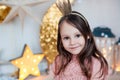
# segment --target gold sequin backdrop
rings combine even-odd
[[[53,4],[48,10],[43,19],[43,22],[41,27],[40,28],[40,41],[43,52],[46,56],[46,60],[47,59],[49,64],[53,62],[54,59],[57,54],[57,48],[56,50],[57,46],[56,48],[57,40],[57,31],[58,27],[57,29],[58,24],[57,26],[59,20],[62,15],[61,12],[60,12],[55,4]]]

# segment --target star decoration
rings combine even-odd
[[[0,1],[0,4],[9,6],[10,8],[11,6],[11,11],[10,12],[7,16],[2,23],[3,23],[7,22],[11,20],[18,15],[21,21],[22,25],[23,25],[25,15],[26,16],[27,15],[33,18],[36,22],[41,23],[42,16],[43,16],[47,9],[48,8],[49,8],[51,4],[54,4],[52,3],[56,0],[8,0],[4,1]],[[37,8],[33,8],[36,6],[37,6]]]
[[[23,52],[23,56],[14,60],[11,61],[12,64],[16,66],[20,69],[19,76],[19,80],[26,80],[24,79],[30,75],[30,74],[35,76],[39,76],[40,75],[40,71],[39,70],[38,65],[44,57],[44,54],[36,54],[34,55],[30,49],[28,45],[25,45],[24,51]]]

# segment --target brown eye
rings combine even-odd
[[[76,34],[75,37],[78,38],[82,35],[79,34]]]
[[[65,37],[62,39],[67,40],[69,39],[69,37]]]

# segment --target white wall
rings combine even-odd
[[[17,17],[15,18],[14,19],[14,20],[9,22],[9,23],[4,24],[0,24],[0,78],[3,74],[8,75],[15,72],[16,70],[17,72],[17,67],[16,67],[9,62],[8,61],[19,57],[22,56],[22,52],[25,44],[27,44],[31,49],[33,53],[41,53],[39,34],[40,29],[40,25],[32,19],[29,17],[25,17],[24,26],[22,29],[21,23],[18,17]]]
[[[29,44],[28,45],[31,49],[33,52],[34,53],[39,53],[41,52],[40,47],[40,43],[39,39],[40,41],[39,37],[40,25],[36,22],[30,17],[25,17],[24,23],[24,27],[22,29],[21,23],[18,16],[17,18],[16,16],[16,18],[8,23],[4,24],[0,24],[0,60],[3,60],[8,61],[17,57],[21,56],[23,49],[25,44]]]
[[[112,32],[116,35],[116,38],[120,37],[120,0],[75,0],[76,2],[74,3],[72,9],[73,7],[73,11],[74,10],[81,12],[87,19],[90,25],[92,30],[94,29],[92,28],[102,25],[109,26],[107,27],[111,28]]]
[[[25,10],[28,9],[27,11],[34,11],[32,12],[34,13],[30,12],[32,14],[27,14],[24,18],[24,27],[22,27],[21,22],[18,16],[17,16],[9,22],[4,24],[0,24],[0,78],[1,76],[1,75],[5,74],[14,73],[16,70],[15,66],[13,65],[9,62],[8,61],[19,57],[21,56],[23,55],[21,55],[25,44],[27,44],[31,49],[33,53],[42,53],[42,51],[40,47],[40,37],[39,39],[40,35],[39,36],[40,32],[40,24],[42,20],[43,16],[44,15],[46,11],[55,0],[48,0],[48,2],[45,1],[44,3],[43,1],[45,0],[41,0],[41,2],[40,4],[40,0],[39,1],[39,5],[38,3],[35,7],[34,5],[36,3],[34,2],[33,2],[34,4],[30,5],[32,6],[27,6],[30,7],[30,9],[29,9],[25,7]],[[33,19],[36,19],[36,17],[40,19],[40,23],[38,23]],[[24,7],[22,6],[26,6],[28,5],[20,5],[20,6]],[[16,7],[16,5],[13,6]],[[20,11],[22,10],[20,9],[19,9]],[[31,3],[33,3],[31,2],[29,2]],[[42,65],[41,67],[43,67]]]

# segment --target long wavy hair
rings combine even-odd
[[[73,55],[67,51],[65,49],[63,46],[61,39],[60,31],[61,26],[65,20],[68,24],[74,25],[73,26],[76,28],[81,32],[85,40],[85,44],[84,47],[79,54],[78,53],[77,59],[81,68],[83,75],[86,76],[87,79],[90,80],[90,79],[92,75],[92,65],[93,67],[92,61],[92,57],[96,58],[101,64],[100,72],[102,72],[100,77],[105,76],[105,74],[107,74],[108,65],[107,62],[100,51],[97,48],[95,43],[94,38],[89,25],[87,20],[86,19],[81,13],[74,11],[72,11],[72,12],[68,14],[63,16],[60,20],[58,26],[57,44],[57,49],[59,54],[57,58],[56,56],[55,63],[55,75],[58,75],[65,70],[66,66],[68,65],[71,60]],[[57,60],[59,56],[59,62],[58,64]]]

